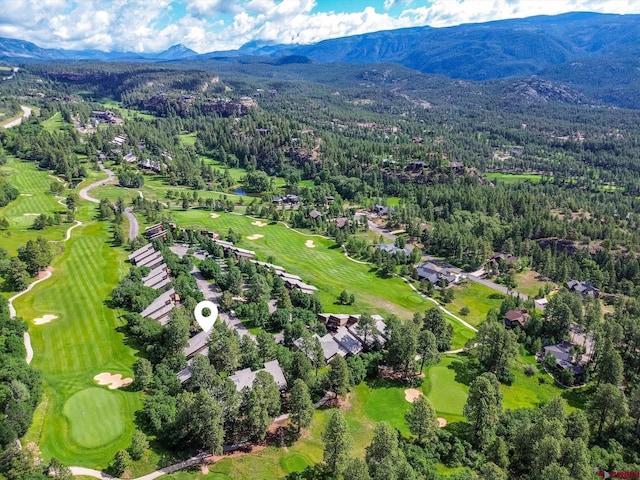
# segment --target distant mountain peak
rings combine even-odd
[[[157,58],[164,59],[179,59],[198,55],[198,53],[190,49],[182,44],[176,44],[161,52],[156,55]]]

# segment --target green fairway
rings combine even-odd
[[[404,417],[404,413],[408,409],[410,404],[405,400],[404,388],[400,387],[395,384],[390,384],[382,380],[374,380],[366,384],[362,383],[354,389],[359,398],[362,403],[362,412],[367,419],[372,422],[377,422],[386,421],[399,430],[404,435],[410,435]]]
[[[70,125],[66,122],[64,120],[60,112],[56,112],[53,116],[48,119],[41,122],[42,126],[49,132],[55,132],[61,130]]]
[[[89,388],[78,392],[68,399],[63,408],[63,413],[70,425],[70,434],[74,441],[80,446],[87,449],[94,449],[100,447],[107,446],[118,439],[125,430],[124,420],[121,414],[123,408],[121,396],[113,394],[107,390],[100,388]],[[88,423],[87,419],[92,419]]]
[[[492,308],[499,308],[506,296],[484,285],[470,281],[466,285],[457,287],[454,290],[455,294],[453,302],[445,307],[469,323],[476,326],[485,320],[488,312]],[[460,315],[460,310],[466,306],[469,310],[469,314],[465,316]]]
[[[0,208],[0,217],[5,217],[9,222],[9,229],[5,231],[0,231],[0,240],[2,247],[8,250],[11,254],[15,254],[18,247],[37,236],[42,236],[50,240],[60,240],[64,238],[66,230],[71,224],[48,227],[40,231],[36,231],[31,228],[37,214],[44,213],[51,214],[56,211],[63,212],[67,210],[60,204],[55,196],[49,193],[49,185],[54,179],[45,171],[38,169],[36,163],[23,161],[7,154],[8,163],[0,168],[0,176],[4,177],[19,190],[20,196],[5,207]]]
[[[399,278],[382,279],[376,276],[371,265],[357,263],[347,259],[341,250],[337,248],[332,240],[317,236],[309,236],[287,228],[281,224],[272,224],[260,227],[251,224],[257,220],[244,216],[222,213],[218,218],[212,219],[209,212],[198,210],[181,211],[175,210],[171,213],[179,224],[186,227],[206,228],[224,234],[231,228],[243,236],[239,246],[256,251],[261,261],[272,255],[278,263],[292,273],[299,275],[307,282],[319,288],[319,296],[327,311],[360,313],[364,311],[375,313],[393,313],[409,319],[415,311],[422,311],[432,304],[415,293]],[[334,305],[343,288],[355,294],[356,302],[353,306]],[[256,234],[264,236],[256,240],[248,240],[247,237]],[[313,240],[314,248],[305,246],[308,240]]]
[[[527,181],[534,183],[537,183],[541,181],[542,176],[538,174],[523,174],[501,173],[495,172],[497,173],[486,173],[485,177],[490,180],[495,180],[501,183],[517,183]]]
[[[39,284],[30,292],[15,301],[16,310],[30,325],[29,329],[35,354],[32,364],[44,373],[45,395],[25,439],[38,443],[46,459],[54,456],[66,464],[100,468],[106,467],[116,451],[128,445],[134,428],[134,413],[140,406],[140,394],[99,388],[93,378],[97,373],[108,372],[131,376],[131,366],[135,360],[134,351],[123,344],[123,335],[115,330],[121,325],[114,312],[106,307],[104,301],[125,271],[124,259],[125,252],[108,246],[109,237],[107,224],[91,223],[77,228],[65,246],[64,254],[53,262],[53,277]],[[53,312],[58,318],[43,325],[33,325],[33,319]],[[82,212],[91,213],[83,207]]]

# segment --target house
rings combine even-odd
[[[395,211],[395,207],[388,207],[376,204],[372,210],[373,212],[379,216],[387,215],[388,213],[392,213]]]
[[[168,232],[167,232],[162,223],[160,223],[147,227],[145,230],[144,235],[147,239],[151,241],[160,238],[166,238]]]
[[[376,343],[382,346],[384,346],[387,340],[383,333],[386,328],[386,324],[382,320],[378,319],[375,324],[376,330],[366,336],[366,343],[363,335],[360,331],[358,327],[358,322],[355,323],[347,328],[352,335],[359,340],[362,345],[370,348],[374,346]],[[375,319],[376,315],[371,315]]]
[[[600,295],[600,290],[592,285],[590,281],[585,281],[571,280],[565,284],[569,290],[580,294],[584,297],[588,296],[592,296],[598,298]]]
[[[278,274],[283,276],[287,273],[283,267],[265,262],[254,260],[250,260],[250,262],[268,269],[273,270]]]
[[[449,162],[448,167],[451,169],[455,170],[459,170],[464,168],[464,164],[461,162],[453,161],[455,162]]]
[[[142,266],[146,266],[150,268],[150,269],[154,269],[164,263],[164,260],[161,252],[156,252],[144,258],[135,264],[139,267]]]
[[[292,204],[299,203],[300,199],[300,197],[296,195],[291,194],[287,194],[283,199],[284,203]]]
[[[317,210],[313,209],[315,210],[311,210],[309,213],[310,218],[314,219],[314,220],[318,219],[322,217],[322,213]]]
[[[406,169],[407,170],[414,171],[421,171],[421,170],[429,167],[428,163],[423,161],[412,161],[407,164]]]
[[[270,374],[273,378],[280,391],[286,390],[287,384],[284,374],[277,360],[264,363],[264,369],[253,371],[249,368],[237,371],[228,378],[233,381],[236,387],[237,391],[241,391],[245,388],[251,389],[257,374],[260,371],[265,371]]]
[[[505,313],[504,320],[505,325],[507,328],[524,327],[526,322],[530,317],[530,316],[526,309],[516,309],[514,310],[510,310]]]
[[[185,357],[189,358],[197,353],[201,352],[206,349],[208,354],[207,342],[211,332],[211,330],[207,331],[202,331],[195,335],[189,339],[187,347],[185,347],[184,352]]]
[[[176,294],[175,289],[171,288],[171,289],[163,293],[158,297],[145,309],[139,314],[143,317],[159,321],[163,325],[167,324],[169,320],[168,316],[170,312],[179,302],[179,296]]]
[[[564,341],[557,344],[544,347],[544,352],[542,356],[543,360],[548,355],[554,356],[556,360],[556,367],[560,370],[570,369],[574,375],[582,375],[584,372],[584,368],[582,364],[574,361],[574,356],[572,350],[577,347],[570,342]]]
[[[492,270],[497,270],[500,264],[501,263],[505,263],[508,267],[512,267],[518,259],[517,257],[512,255],[498,252],[493,254],[487,262],[487,264]]]
[[[340,217],[335,220],[336,225],[339,229],[343,229],[347,224],[348,222],[348,218],[344,217]]]
[[[325,324],[329,330],[335,331],[340,328],[352,325],[358,321],[359,315],[343,314],[321,313],[317,315],[318,321]]]
[[[324,356],[326,362],[328,362],[332,359],[337,355],[344,357],[348,356],[348,351],[337,342],[333,340],[333,336],[331,334],[327,334],[320,338],[317,334],[312,335],[319,340]],[[304,351],[303,346],[303,338],[300,338],[296,340],[295,339],[294,344],[300,351]],[[309,353],[305,352],[309,357]]]
[[[131,153],[129,153],[123,157],[123,160],[129,163],[133,163],[137,162],[138,158],[137,156],[130,152]]]
[[[404,248],[400,248],[396,246],[393,244],[380,244],[375,246],[375,249],[378,250],[384,251],[392,255],[399,254],[397,253],[402,253],[409,256],[410,252],[406,247]]]
[[[147,255],[153,253],[155,250],[152,244],[148,244],[138,249],[133,252],[128,256],[128,260],[135,265],[137,257],[138,258],[142,258]]]
[[[163,262],[162,264],[151,270],[149,274],[142,279],[144,285],[151,288],[158,289],[162,288],[168,284],[171,280],[168,269],[167,265]]]
[[[333,339],[351,355],[359,354],[362,350],[362,344],[360,340],[350,332],[348,328],[344,326],[338,328],[336,332],[333,336]]]
[[[449,269],[445,267],[437,265],[432,262],[424,262],[416,268],[419,280],[426,280],[431,283],[436,284],[442,281],[446,284],[458,283],[460,276]]]

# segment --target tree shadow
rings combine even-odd
[[[489,299],[496,300],[501,300],[505,298],[505,294],[497,293],[491,293],[488,297]]]
[[[467,358],[465,361],[456,359],[449,364],[446,368],[454,370],[455,374],[455,381],[468,386],[482,373],[478,365],[474,362]]]

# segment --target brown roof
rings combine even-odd
[[[519,310],[510,310],[505,313],[505,319],[512,323],[516,322],[520,323],[523,327],[525,323],[529,318],[529,313],[524,309]]]

